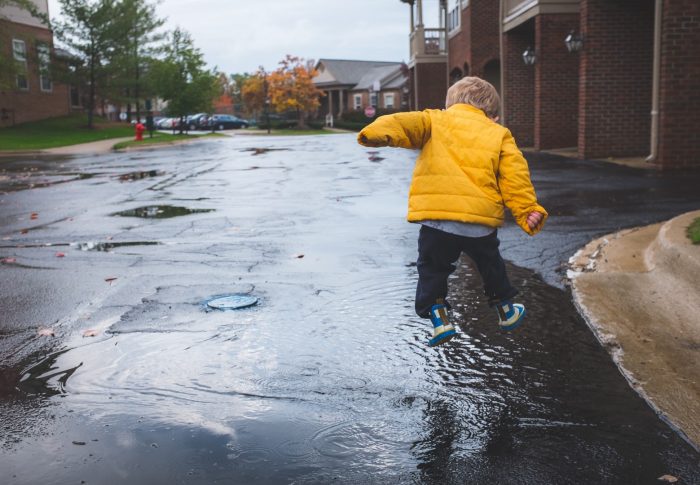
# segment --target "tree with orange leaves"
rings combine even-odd
[[[271,103],[275,110],[281,112],[292,110],[297,112],[299,128],[305,128],[308,114],[320,106],[320,97],[322,93],[314,84],[312,80],[317,72],[314,68],[313,61],[307,61],[298,57],[287,55],[285,59],[279,62],[280,67],[269,75],[269,95]]]
[[[256,116],[264,110],[266,98],[266,85],[268,76],[261,67],[255,74],[249,76],[245,81],[241,87],[241,99],[247,113],[252,114]]]

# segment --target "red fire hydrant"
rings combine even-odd
[[[141,122],[139,120],[135,126],[135,132],[136,136],[135,140],[138,141],[143,141],[143,134],[146,128],[145,127]]]

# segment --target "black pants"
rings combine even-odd
[[[446,299],[448,289],[447,284],[448,277],[456,268],[455,263],[464,251],[475,263],[482,278],[485,292],[491,306],[495,305],[501,301],[513,298],[518,292],[511,285],[508,279],[504,262],[498,248],[500,243],[495,230],[492,234],[478,238],[464,237],[448,233],[426,226],[421,226],[418,244],[419,254],[417,265],[419,277],[416,293],[415,307],[418,315],[423,318],[428,318],[430,309],[437,299]]]

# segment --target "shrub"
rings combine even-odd
[[[700,244],[700,218],[696,218],[687,229],[687,235],[693,244]]]

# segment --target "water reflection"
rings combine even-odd
[[[164,205],[155,205],[151,206],[146,206],[117,212],[112,214],[113,216],[130,217],[149,218],[160,219],[178,217],[198,213],[205,213],[214,211],[214,209],[196,209],[178,206]]]

